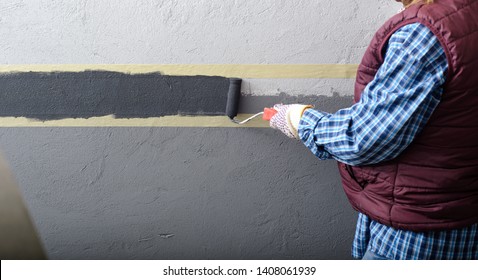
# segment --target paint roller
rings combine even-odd
[[[230,81],[228,93],[227,95],[226,114],[231,120],[233,122],[240,125],[244,124],[257,117],[262,115],[263,120],[269,121],[274,115],[277,111],[271,108],[264,108],[264,111],[256,114],[242,121],[237,120],[236,118],[238,111],[241,93],[241,89],[242,79],[238,78],[230,78],[229,81]]]

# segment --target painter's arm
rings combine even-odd
[[[395,158],[412,142],[415,136],[424,126],[439,103],[448,65],[444,51],[434,34],[427,28],[420,24],[410,24],[395,32],[390,39],[384,63],[380,68],[372,82],[365,88],[360,101],[351,107],[340,110],[333,114],[311,109],[305,111],[300,121],[298,129],[299,137],[310,150],[320,159],[327,159],[332,158],[351,165],[361,165],[377,163]]]

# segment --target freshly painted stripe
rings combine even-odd
[[[86,118],[109,115],[114,115],[119,118],[141,118],[158,117],[168,115],[200,115],[217,116],[225,114],[228,93],[230,82],[228,78],[213,76],[168,76],[157,73],[141,74],[127,74],[115,72],[95,71],[83,72],[33,72],[11,73],[0,75],[0,116],[11,117],[23,117],[47,120],[69,118]]]
[[[227,116],[171,116],[144,118],[116,118],[112,115],[107,116],[84,118],[69,118],[58,120],[50,120],[44,121],[22,117],[0,117],[0,127],[88,127],[220,127],[243,128],[260,128],[269,127],[269,123],[263,120],[259,117],[250,121],[249,123],[242,125],[234,124]],[[242,120],[253,115],[251,114],[238,114],[237,119]]]
[[[228,118],[224,116],[230,82],[228,78],[217,76],[169,76],[157,72],[149,73],[127,73],[107,71],[53,72],[12,72],[0,73],[0,127],[146,127],[267,127],[268,123],[259,118],[243,126],[232,123]],[[321,109],[336,110],[350,105],[352,101],[351,96],[297,95],[292,96],[282,93],[278,95],[263,96],[243,95],[239,103],[240,121],[260,111],[277,103],[299,103],[319,105]]]
[[[65,72],[100,71],[110,71],[134,74],[140,74],[158,72],[164,75],[185,76],[193,76],[197,75],[230,77],[247,78],[276,78],[280,79],[289,78],[354,78],[358,66],[354,64],[59,64],[55,65],[37,64],[29,65],[0,65],[0,73],[23,72]]]

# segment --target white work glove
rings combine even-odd
[[[304,111],[314,107],[310,105],[294,104],[285,105],[281,104],[277,104],[273,107],[277,112],[270,120],[270,127],[277,129],[284,133],[287,137],[292,138],[299,139],[298,130],[299,123],[301,118]]]

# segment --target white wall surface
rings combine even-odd
[[[58,0],[1,0],[0,5],[0,64],[264,64],[299,64],[358,63],[373,34],[383,21],[397,11],[401,5],[391,0],[225,0],[84,0],[72,1]]]

